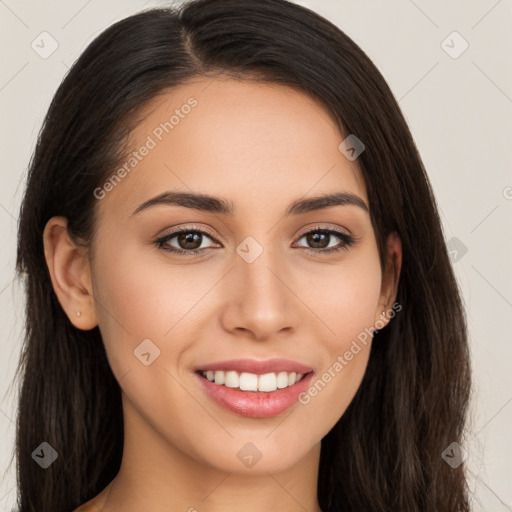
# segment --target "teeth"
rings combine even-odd
[[[277,379],[275,373],[266,373],[268,374],[263,374],[258,377],[258,390],[260,391],[269,392],[277,390]]]
[[[238,373],[235,371],[229,371],[225,372],[225,378],[224,385],[231,388],[238,388],[240,383],[240,379]]]
[[[213,371],[201,371],[202,375],[212,382],[219,385],[224,385],[231,388],[238,388],[244,391],[250,391],[271,392],[277,389],[282,389],[291,386],[302,379],[303,375],[295,372],[288,372],[270,373],[258,375],[246,372],[239,373],[235,371],[223,371],[219,370]]]
[[[286,388],[289,384],[289,377],[287,372],[281,372],[277,374],[276,383],[277,388]]]
[[[244,372],[240,374],[239,381],[239,388],[242,390],[257,391],[258,385],[258,376],[254,374]]]

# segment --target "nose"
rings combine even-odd
[[[238,335],[242,333],[247,337],[262,341],[274,338],[282,333],[295,331],[298,327],[302,316],[304,318],[304,306],[294,292],[294,281],[293,274],[284,257],[280,257],[271,251],[264,248],[260,255],[252,262],[237,254],[234,260],[234,266],[227,276],[224,284],[225,298],[221,318],[224,329]]]

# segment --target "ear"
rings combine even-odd
[[[380,296],[378,306],[375,313],[375,327],[380,330],[387,325],[392,317],[389,313],[395,301],[397,295],[398,285],[402,262],[402,246],[401,241],[397,233],[393,232],[387,237],[387,252],[385,260],[385,266],[383,270]]]
[[[89,330],[98,325],[93,294],[90,267],[86,249],[73,242],[68,232],[66,217],[52,217],[46,224],[43,235],[45,257],[54,290],[63,309],[74,326],[83,330]],[[79,317],[76,312],[80,312]]]

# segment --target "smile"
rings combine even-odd
[[[257,360],[253,359],[233,359],[208,364],[204,363],[196,367],[194,373],[200,387],[208,398],[218,406],[237,415],[252,418],[267,418],[277,416],[297,404],[299,395],[307,389],[311,382],[315,372],[309,365],[286,359]]]
[[[211,370],[206,371],[202,370],[200,374],[209,381],[215,384],[243,391],[264,392],[271,392],[292,386],[303,378],[303,374],[298,374],[295,372],[289,372],[283,371],[278,373],[272,372],[258,375],[258,374],[246,372],[239,372],[231,370],[224,371],[219,369],[215,371]]]

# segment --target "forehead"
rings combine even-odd
[[[115,211],[117,215],[129,215],[143,200],[169,190],[191,191],[229,198],[235,204],[240,202],[253,211],[262,205],[277,204],[288,205],[291,200],[304,196],[336,191],[344,191],[356,194],[367,202],[365,185],[361,172],[356,163],[348,160],[338,149],[343,137],[330,114],[322,105],[306,94],[287,86],[230,79],[229,78],[197,78],[166,91],[150,101],[141,113],[139,122],[129,137],[129,152],[112,174],[112,185],[98,207],[105,213]]]

